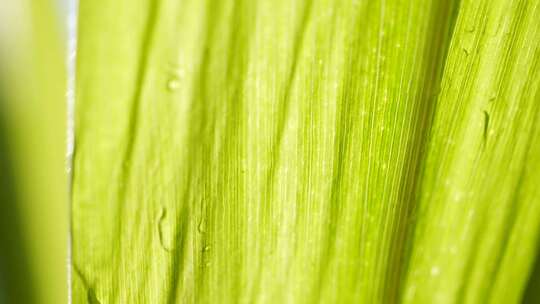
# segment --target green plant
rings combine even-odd
[[[76,143],[72,196],[73,303],[478,303],[518,303],[522,298],[537,250],[540,227],[540,67],[540,0],[417,1],[242,0],[80,1],[77,66]]]

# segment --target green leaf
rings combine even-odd
[[[73,258],[75,303],[396,303],[438,303],[519,302],[533,260],[540,223],[540,183],[539,85],[539,0],[421,1],[230,0],[220,1],[126,1],[82,0],[80,6],[77,82],[76,148],[73,187]]]
[[[416,211],[418,216],[413,239],[405,290],[405,302],[468,303],[519,303],[534,257],[540,221],[540,128],[539,121],[540,74],[539,21],[540,7],[538,1],[466,1],[461,4],[446,64],[435,116],[431,131]]]

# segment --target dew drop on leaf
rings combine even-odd
[[[199,233],[204,234],[206,232],[205,229],[205,224],[204,220],[201,219],[198,224],[197,229]]]
[[[88,291],[87,299],[89,304],[100,304],[102,303],[98,300],[94,290],[91,288],[89,288]]]
[[[167,216],[167,212],[166,208],[162,207],[158,222],[158,231],[159,241],[161,246],[164,250],[168,252],[171,251],[170,246],[167,245],[165,240],[166,236],[165,229],[166,231],[165,219]]]
[[[170,92],[176,91],[180,86],[180,81],[178,77],[174,76],[174,77],[169,78],[167,82],[167,90]]]
[[[484,117],[484,121],[483,136],[484,141],[487,141],[489,127],[490,117],[488,112],[484,110],[483,113]]]

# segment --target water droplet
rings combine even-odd
[[[205,246],[203,249],[203,251],[207,252],[212,248],[209,246]]]
[[[504,23],[502,20],[499,20],[499,21],[495,30],[496,31],[493,31],[491,36],[494,37],[498,36],[503,28],[505,24]]]
[[[180,79],[176,76],[172,76],[174,77],[169,78],[167,82],[167,90],[171,92],[176,91],[180,86]]]
[[[462,48],[462,50],[465,54],[465,56],[467,56],[471,53],[470,52],[468,49],[464,48]]]
[[[484,110],[483,113],[484,117],[484,121],[483,138],[484,142],[487,141],[489,127],[489,123],[490,117],[488,112]]]
[[[460,202],[464,196],[464,193],[462,191],[458,190],[456,190],[453,195],[453,198],[454,202]]]
[[[98,300],[94,290],[91,288],[88,289],[87,299],[88,303],[91,304],[100,304],[102,303]]]
[[[169,252],[171,251],[170,246],[166,245],[165,237],[165,219],[167,216],[167,212],[166,208],[162,207],[161,210],[158,222],[158,231],[159,241],[161,246],[165,251]]]
[[[206,225],[204,219],[201,219],[198,224],[197,228],[198,232],[202,234],[206,233],[205,226]]]

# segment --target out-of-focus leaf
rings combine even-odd
[[[41,0],[24,1],[3,1],[0,10],[0,204],[0,303],[65,303],[67,299],[66,260],[68,228],[67,200],[68,196],[67,178],[65,174],[65,86],[64,61],[57,16],[51,1]]]

